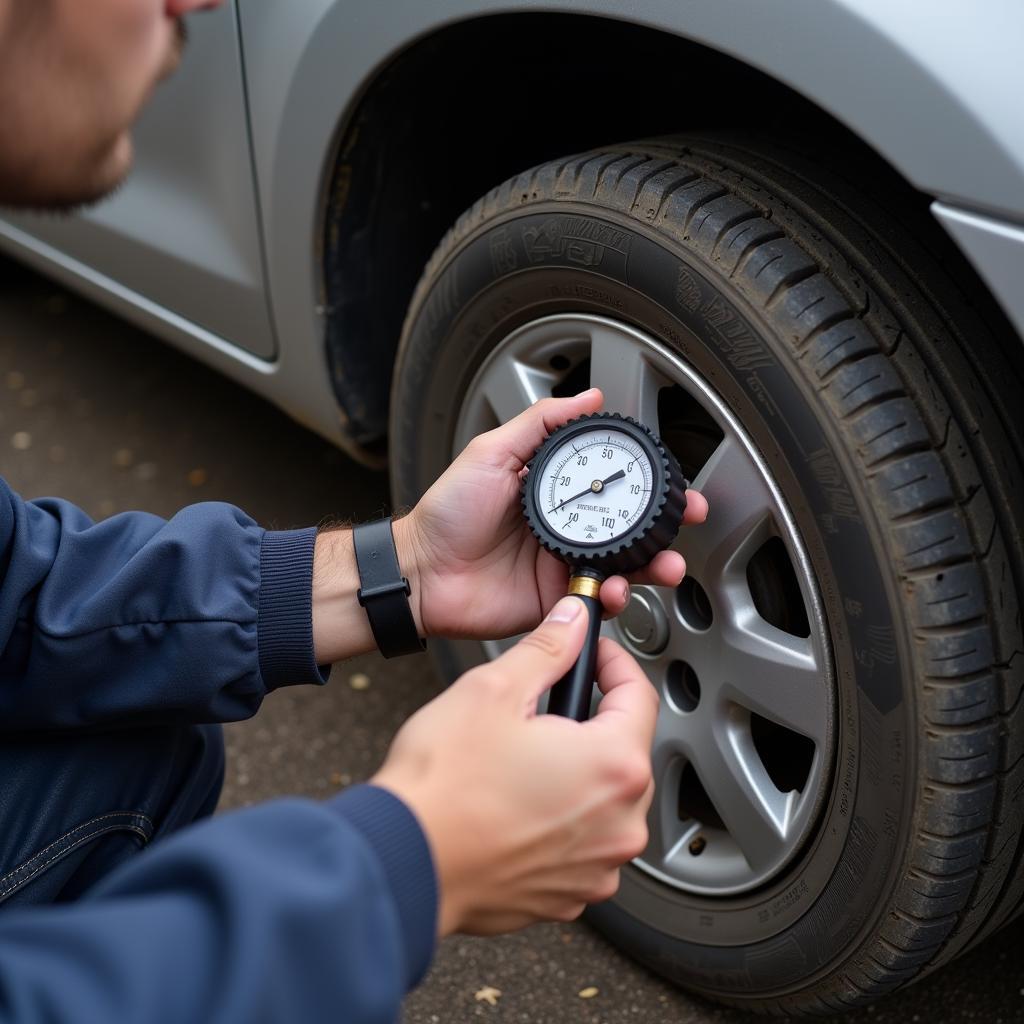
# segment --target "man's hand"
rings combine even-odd
[[[521,473],[526,462],[549,433],[571,419],[600,410],[604,398],[596,388],[570,399],[544,399],[505,425],[475,438],[422,498],[410,515],[394,524],[400,557],[413,583],[413,610],[423,635],[494,638],[514,635],[534,627],[567,589],[568,567],[540,546],[526,524],[520,505]],[[670,586],[679,584],[685,572],[685,560],[677,551],[663,551],[647,567],[629,578],[633,582]],[[624,609],[629,595],[627,579],[617,576],[604,581],[600,594],[607,614],[616,615]],[[689,490],[684,523],[702,523],[708,514],[707,502],[699,492]]]
[[[567,671],[582,647],[587,618],[581,601],[568,596],[558,603],[540,627],[499,658],[470,672],[408,720],[397,735],[383,767],[371,782],[395,792],[417,816],[431,846],[441,890],[439,929],[442,936],[456,931],[487,934],[510,931],[540,920],[572,920],[590,903],[610,898],[618,888],[620,866],[641,853],[647,842],[646,814],[653,792],[649,755],[659,699],[636,661],[612,640],[602,639],[598,659],[598,684],[604,696],[595,717],[584,723],[534,713],[537,698]]]
[[[401,567],[411,584],[411,606],[420,634],[491,639],[516,635],[534,627],[567,589],[568,567],[540,546],[525,522],[520,503],[521,474],[526,462],[549,433],[571,419],[600,410],[603,400],[600,390],[593,389],[573,398],[542,400],[505,425],[475,438],[433,485],[409,515],[394,522],[394,534]],[[313,636],[317,664],[331,663],[375,647],[365,612],[355,601],[359,583],[350,530],[322,532],[317,539],[313,570]],[[682,581],[686,563],[679,552],[663,551],[644,569],[630,576],[631,582],[673,586]],[[628,580],[617,575],[603,582],[600,595],[607,615],[618,615],[629,599]],[[684,524],[703,522],[709,512],[706,500],[698,491],[688,490]]]

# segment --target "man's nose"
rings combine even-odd
[[[198,10],[210,10],[220,6],[222,0],[166,0],[165,11],[168,17],[177,18]]]

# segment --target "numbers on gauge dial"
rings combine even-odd
[[[551,453],[541,473],[537,503],[547,524],[557,535],[573,543],[585,545],[604,545],[625,533],[638,522],[650,503],[652,490],[652,468],[649,455],[640,443],[628,435],[605,429],[578,434],[568,439]]]

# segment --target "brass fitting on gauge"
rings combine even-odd
[[[572,575],[569,581],[568,595],[587,597],[598,600],[602,581],[590,575]]]

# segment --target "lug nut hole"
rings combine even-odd
[[[707,594],[700,584],[690,576],[686,576],[677,588],[676,593],[676,601],[678,609],[685,623],[693,629],[699,631],[705,631],[713,624],[713,610]]]
[[[668,666],[666,681],[667,696],[676,709],[682,712],[693,712],[699,704],[701,689],[695,671],[685,662],[676,659]]]

